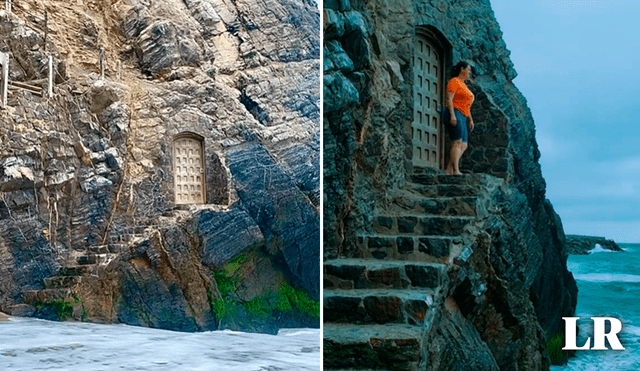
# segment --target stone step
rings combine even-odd
[[[425,197],[415,193],[407,191],[400,191],[393,199],[389,209],[390,212],[405,213],[416,213],[437,215],[444,216],[478,216],[478,198],[473,196],[453,197]]]
[[[68,288],[48,288],[50,289],[36,290],[27,290],[22,293],[22,299],[25,304],[48,303],[59,301],[74,302],[71,292]]]
[[[440,171],[436,172],[430,171],[422,171],[414,169],[414,173],[410,177],[411,182],[418,184],[427,185],[439,184],[444,185],[466,185],[475,186],[487,182],[489,175],[478,173],[471,173],[458,176],[452,176]]]
[[[323,317],[325,323],[345,323],[363,325],[392,323],[419,326],[423,326],[434,316],[430,314],[430,309],[434,302],[435,291],[431,289],[414,289],[379,289],[357,290],[324,290],[323,295]]]
[[[93,264],[87,264],[89,265],[67,266],[61,267],[58,273],[61,276],[81,276],[86,275],[93,274],[97,267]]]
[[[356,243],[362,258],[376,259],[381,260],[420,261],[439,261],[450,256],[455,247],[460,247],[464,244],[462,238],[455,236],[439,236],[425,235],[403,234],[391,235],[369,234],[357,236]]]
[[[110,245],[94,245],[92,246],[88,246],[86,249],[87,252],[91,254],[99,254],[106,253],[110,252]]]
[[[96,264],[97,259],[96,258],[96,254],[92,254],[88,255],[79,256],[76,258],[76,262],[81,265]]]
[[[432,184],[426,185],[415,183],[407,183],[405,188],[408,190],[426,197],[457,197],[474,196],[479,194],[483,191],[482,187],[478,185],[456,184]]]
[[[128,233],[119,234],[110,236],[109,241],[112,244],[125,244],[135,239],[145,237],[145,232],[144,232],[147,227],[136,227],[135,230],[132,230]]]
[[[108,252],[113,254],[117,254],[126,250],[128,246],[127,244],[114,243],[110,243],[107,250]]]
[[[53,289],[68,288],[80,282],[82,276],[51,276],[53,277],[48,277],[43,280],[46,289]]]
[[[393,370],[399,371],[424,369],[422,354],[424,354],[424,347],[421,340],[426,336],[426,329],[417,326],[393,324],[363,326],[347,324],[324,324],[323,329],[323,364],[325,370],[335,369],[366,370],[387,370],[393,364]]]
[[[324,290],[339,289],[343,290],[356,289],[381,289],[386,288],[405,289],[416,288],[421,289],[428,288],[435,289],[439,287],[446,272],[446,265],[437,263],[431,263],[408,261],[383,261],[364,259],[337,259],[323,262]]]
[[[107,264],[117,256],[117,254],[109,253],[98,253],[94,254],[90,254],[77,257],[76,260],[79,265],[83,265],[98,264],[100,265]]]
[[[147,235],[143,233],[139,233],[141,234],[134,234],[130,235],[130,239],[128,240],[129,242],[138,240],[143,239],[147,237]]]
[[[401,215],[385,214],[375,217],[373,221],[373,227],[374,231],[380,234],[389,234],[393,235],[402,234],[427,235],[450,236],[457,236],[462,234],[464,227],[474,221],[476,217],[470,216],[442,216],[434,215],[412,214],[407,213]]]

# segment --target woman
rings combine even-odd
[[[459,169],[459,162],[462,155],[467,148],[468,137],[469,133],[474,130],[474,123],[471,115],[470,108],[474,100],[474,95],[467,87],[463,80],[469,79],[471,74],[471,67],[468,62],[461,61],[453,67],[452,77],[447,86],[447,95],[444,122],[449,122],[450,135],[452,142],[449,161],[445,170],[446,173],[452,175],[462,175]]]

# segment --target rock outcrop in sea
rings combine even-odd
[[[566,245],[568,254],[579,255],[587,255],[598,245],[605,249],[612,251],[623,251],[615,241],[607,239],[603,237],[576,235],[566,235]]]
[[[190,331],[221,329],[274,332],[281,327],[318,327],[319,271],[319,131],[320,109],[319,12],[316,4],[305,0],[250,2],[242,0],[94,1],[59,2],[30,0],[14,2],[12,12],[0,11],[0,52],[9,54],[9,91],[7,107],[0,110],[0,312],[54,319],[70,318]],[[52,56],[55,84],[52,97],[47,97],[48,56]],[[44,89],[44,97],[35,90],[16,87],[17,82]]]
[[[323,155],[324,167],[324,369],[465,370],[546,370],[551,362],[546,352],[547,341],[564,331],[561,317],[573,315],[577,298],[576,282],[566,268],[567,250],[561,221],[545,195],[545,183],[541,172],[533,119],[525,99],[513,83],[516,73],[489,1],[361,1],[333,0],[324,2],[324,79]],[[468,84],[476,98],[472,110],[476,125],[461,163],[464,176],[450,176],[441,171],[448,149],[440,116],[449,69],[461,59],[472,63],[475,77]]]

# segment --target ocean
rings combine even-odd
[[[640,371],[640,244],[619,244],[625,252],[611,252],[598,246],[588,255],[569,255],[568,268],[573,274],[579,288],[576,316],[582,318],[578,322],[580,330],[578,336],[577,347],[584,345],[588,336],[592,336],[593,328],[590,317],[614,317],[620,319],[623,325],[622,330],[617,336],[626,350],[591,351],[591,350],[576,351],[577,358],[570,358],[568,366],[552,366],[551,371]]]
[[[239,371],[320,370],[320,329],[285,329],[274,335],[222,331],[187,333],[123,325],[105,325],[76,322],[54,322],[36,319],[14,317],[10,322],[0,322],[0,370],[20,371],[113,370],[130,370]],[[619,336],[625,351],[577,351],[577,357],[571,358],[567,366],[552,366],[551,371],[640,371],[640,248],[640,244],[620,244],[625,252],[613,252],[597,247],[589,255],[569,256],[568,267],[577,280],[579,291],[576,316],[581,318],[577,343],[580,347],[592,333],[590,317],[618,317],[624,324]]]
[[[15,371],[33,371],[37,370],[58,371],[76,370],[107,371],[117,370],[222,371],[258,371],[307,370],[318,371],[320,367],[320,329],[285,329],[274,335],[221,331],[193,333],[178,332],[123,325],[105,325],[76,322],[54,322],[29,318],[14,318],[7,322],[0,322],[0,370]]]

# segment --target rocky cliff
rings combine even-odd
[[[0,110],[0,311],[49,318],[69,317],[191,331],[224,328],[272,332],[283,326],[318,326],[317,303],[319,292],[319,12],[315,3],[297,0],[252,2],[217,0],[158,1],[84,0],[65,3],[50,1],[22,1],[14,3],[12,12],[0,11],[0,51],[9,54],[9,80],[46,88],[47,56],[53,56],[55,84],[52,98],[10,85],[7,108]],[[188,196],[199,202],[183,202]]]
[[[594,249],[598,245],[605,249],[613,251],[623,251],[615,241],[602,237],[575,235],[566,235],[567,252],[570,254],[579,255],[586,255],[590,253],[590,250]]]
[[[546,341],[563,330],[561,317],[574,314],[578,289],[566,265],[567,254],[562,223],[545,196],[545,184],[538,161],[540,155],[535,139],[535,127],[525,99],[512,82],[516,75],[489,1],[358,1],[333,0],[324,2],[324,100],[323,135],[324,157],[324,364],[326,369],[545,370],[550,362],[546,352]],[[433,93],[441,96],[424,104],[421,88],[446,79],[441,74],[461,59],[471,63],[476,73],[469,85],[476,98],[472,111],[476,126],[460,166],[465,175],[457,178],[414,164],[415,143],[423,134],[413,129],[413,121],[428,113],[427,124],[437,131],[439,108],[443,101],[442,85],[433,85]],[[431,65],[417,55],[435,49]],[[419,101],[425,111],[413,111]],[[418,42],[419,34],[428,46]]]

